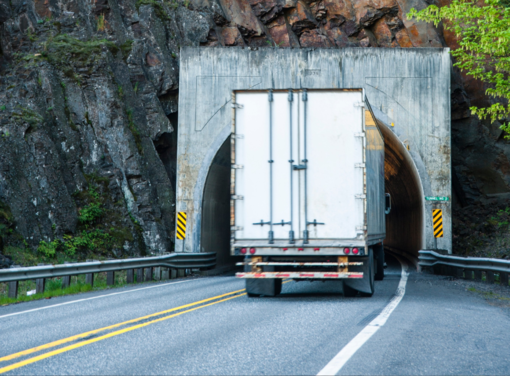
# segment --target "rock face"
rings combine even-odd
[[[422,0],[191,0],[91,0],[0,0],[0,233],[4,246],[28,247],[49,252],[56,247],[70,253],[88,248],[81,243],[84,238],[107,256],[135,255],[173,250],[176,128],[177,118],[179,48],[183,46],[300,47],[456,47],[455,38],[428,24],[407,19],[405,15],[413,7],[421,9],[429,3]],[[494,200],[510,191],[510,149],[498,127],[470,116],[469,105],[487,103],[483,85],[454,71],[452,85],[452,107],[454,204],[463,219],[460,227],[469,219],[469,208],[488,195]]]

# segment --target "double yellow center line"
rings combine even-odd
[[[50,349],[70,342],[79,341],[79,342],[23,360],[13,364],[0,368],[0,374],[19,368],[62,353],[90,344],[125,333],[159,322],[166,320],[206,307],[233,299],[246,295],[245,289],[242,289],[184,305],[119,323],[83,333],[52,342],[6,356],[0,358],[0,362],[8,361],[35,353],[44,350]],[[114,331],[110,330],[124,326],[153,318],[160,316],[164,316],[151,320],[147,321],[118,330]],[[87,337],[104,331],[111,331],[101,336],[86,340],[81,340]],[[172,314],[169,313],[176,312]]]

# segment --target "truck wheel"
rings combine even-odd
[[[352,288],[344,283],[343,286],[343,291],[344,297],[354,297],[357,295],[358,291]]]
[[[384,278],[384,268],[385,260],[384,247],[381,245],[375,248],[375,257],[376,267],[375,280],[383,280]]]
[[[374,291],[375,269],[374,257],[373,253],[371,249],[369,249],[369,255],[368,259],[369,267],[369,276],[370,288],[370,292],[360,292],[361,297],[370,297],[373,295]]]
[[[280,294],[282,289],[282,279],[275,279],[275,296]]]

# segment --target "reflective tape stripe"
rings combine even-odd
[[[433,228],[434,236],[437,238],[443,237],[443,223],[442,210],[440,209],[434,209],[432,210],[433,224]]]
[[[177,215],[176,231],[176,235],[177,239],[181,240],[185,239],[186,233],[186,220],[187,216],[185,212],[178,212]]]

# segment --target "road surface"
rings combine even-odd
[[[289,281],[283,285],[282,295],[271,298],[248,298],[244,292],[244,281],[230,276],[189,278],[161,283],[147,284],[0,307],[0,373],[31,375],[77,374],[82,375],[124,375],[129,374],[152,375],[310,375],[335,373],[353,375],[466,374],[510,374],[510,312],[505,298],[488,301],[481,295],[466,289],[466,284],[442,277],[416,272],[402,273],[401,263],[388,255],[385,281],[376,282],[376,291],[372,298],[344,298],[340,282]]]

